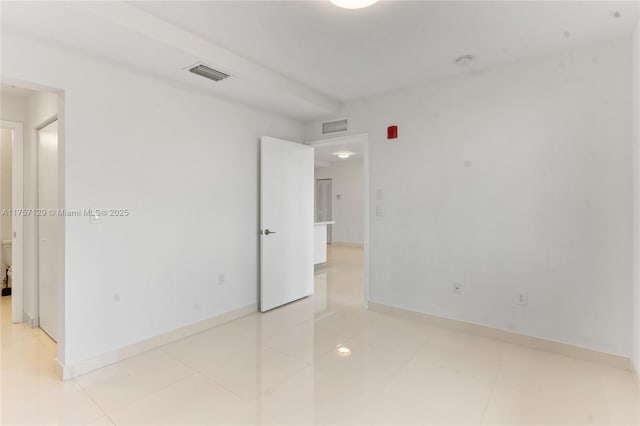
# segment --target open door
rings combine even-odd
[[[260,311],[264,312],[312,294],[314,273],[313,265],[314,205],[314,149],[309,146],[270,137],[265,136],[261,137],[261,164],[260,177],[261,197],[260,218],[261,224],[260,241]]]

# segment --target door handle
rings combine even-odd
[[[277,233],[275,231],[271,231],[268,229],[267,228],[264,232],[265,235],[273,234]]]

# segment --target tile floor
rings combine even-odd
[[[254,314],[63,383],[56,379],[52,366],[56,345],[40,330],[10,323],[10,298],[2,298],[0,418],[2,424],[183,425],[242,424],[301,425],[319,424],[370,425],[484,424],[517,425],[640,424],[638,390],[630,372],[388,316],[362,309],[362,250],[334,245],[329,251],[330,263],[316,271],[316,294],[312,297],[263,315]],[[349,357],[337,354],[338,344],[351,349]]]

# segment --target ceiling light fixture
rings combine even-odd
[[[341,159],[347,159],[354,155],[354,153],[353,152],[341,151],[342,152],[337,152],[332,155],[334,155]]]
[[[359,9],[368,7],[376,3],[379,0],[330,0],[333,4],[339,7],[347,9]]]

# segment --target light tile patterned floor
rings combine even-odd
[[[55,378],[52,364],[56,345],[40,330],[10,323],[10,298],[2,298],[0,418],[2,424],[187,425],[238,424],[302,425],[319,424],[383,425],[472,424],[531,425],[640,424],[638,390],[630,372],[401,319],[362,309],[362,250],[334,245],[330,250],[330,263],[316,272],[316,293],[313,297],[265,314],[254,314],[63,383]],[[351,356],[340,356],[335,349],[339,344],[351,348]]]

